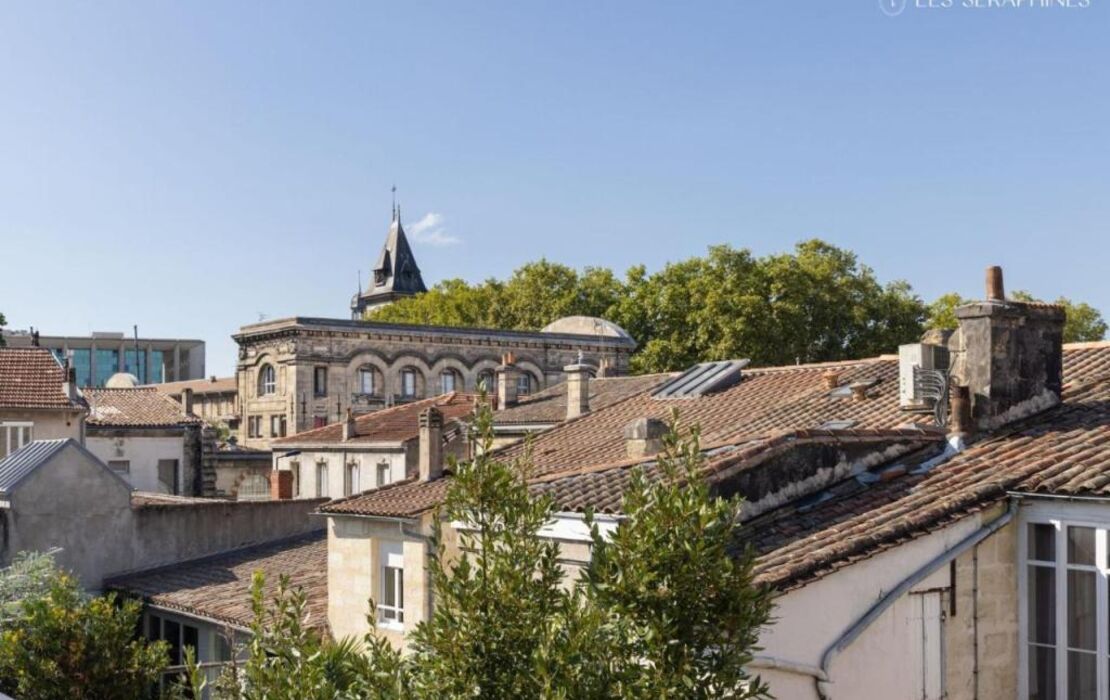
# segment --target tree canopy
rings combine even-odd
[[[1066,316],[1063,338],[1064,342],[1082,342],[1103,340],[1108,329],[1108,325],[1099,310],[1084,302],[1076,302],[1064,297],[1059,297],[1053,302],[1064,307]],[[957,307],[971,301],[956,293],[946,293],[928,306],[927,328],[954,329],[958,326],[955,311]],[[1038,301],[1031,293],[1019,290],[1008,295],[1014,299],[1020,301]]]
[[[840,359],[879,353],[920,336],[926,306],[903,281],[881,285],[870,268],[861,264],[853,253],[815,239],[798,244],[792,253],[755,257],[749,250],[723,245],[710,248],[707,255],[673,263],[650,275],[642,265],[628,269],[623,281],[607,268],[589,267],[580,273],[567,266],[543,260],[522,266],[505,282],[491,279],[474,286],[458,279],[441,282],[425,294],[397,301],[372,313],[369,318],[382,321],[460,326],[480,326],[536,331],[557,318],[570,315],[602,316],[624,327],[640,344],[631,364],[637,372],[676,370],[700,361],[746,356],[759,365]]]
[[[3,328],[6,324],[6,320],[3,314],[4,313],[0,313],[0,347],[3,347],[5,344],[5,340],[2,331]]]

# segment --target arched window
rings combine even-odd
[[[240,484],[237,493],[237,499],[242,501],[255,500],[269,500],[271,496],[270,491],[270,482],[266,477],[260,474],[251,474],[244,478]]]
[[[373,366],[366,365],[359,368],[357,374],[357,393],[369,396],[376,396],[380,391],[380,384],[377,371]]]
[[[445,369],[440,376],[440,394],[446,394],[460,390],[462,382],[461,376],[456,370],[450,369]]]
[[[258,394],[261,396],[271,395],[275,393],[276,389],[276,372],[274,366],[266,363],[259,371],[258,386]]]
[[[497,389],[496,384],[496,376],[493,370],[484,370],[478,374],[478,382],[477,387],[479,391],[483,390],[490,395],[495,394]]]

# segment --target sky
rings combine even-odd
[[[139,330],[141,336],[205,339],[208,373],[231,374],[237,355],[231,336],[243,324],[293,315],[348,317],[350,298],[367,275],[388,229],[393,184],[424,280],[505,278],[522,263],[543,257],[569,265],[660,268],[723,242],[767,255],[816,236],[853,251],[885,281],[905,278],[926,301],[949,290],[980,297],[986,265],[1003,265],[1008,288],[1087,301],[1110,313],[1110,40],[1110,0],[951,0],[779,0],[702,2],[458,2],[281,2],[7,3],[0,5],[0,307],[11,328],[39,327],[45,335]]]

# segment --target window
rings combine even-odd
[[[248,417],[248,438],[258,438],[262,437],[262,432],[261,428],[262,422],[262,417],[257,415]]]
[[[75,349],[70,351],[72,363],[76,373],[76,380],[79,387],[91,386],[92,374],[92,360],[91,349]]]
[[[33,440],[33,422],[0,422],[0,459]]]
[[[249,501],[270,500],[270,482],[266,477],[260,474],[252,474],[245,477],[239,486],[237,493],[237,500],[244,501]]]
[[[140,384],[144,384],[148,382],[147,377],[147,354],[145,350],[138,350],[130,349],[124,351],[124,371],[131,374],[137,378]]]
[[[170,665],[181,665],[184,661],[184,647],[191,647],[197,652],[199,645],[199,631],[197,627],[153,614],[147,613],[147,639],[151,641],[163,640],[167,642],[169,646]]]
[[[478,389],[483,390],[488,394],[494,394],[497,390],[495,373],[490,370],[485,370],[480,373],[478,377]]]
[[[301,498],[301,466],[299,461],[294,461],[289,464],[293,475],[293,498]]]
[[[1099,686],[1100,667],[1106,667],[1110,649],[1110,631],[1106,623],[1110,610],[1110,591],[1107,584],[1107,530],[1080,524],[1053,520],[1026,523],[1024,533],[1024,636],[1022,649],[1024,696],[1030,700],[1060,700],[1075,698],[1107,700],[1108,692],[1105,679]]]
[[[261,396],[273,395],[276,391],[276,373],[275,368],[271,365],[267,364],[262,367],[259,372],[258,389],[258,394]]]
[[[111,376],[119,371],[119,354],[118,350],[113,350],[97,349],[95,352],[93,382],[95,386],[103,386]]]
[[[358,372],[358,379],[359,393],[366,395],[376,395],[376,390],[375,373],[373,368],[361,368]]]
[[[391,482],[391,467],[389,462],[385,461],[377,463],[377,487],[385,486]]]
[[[327,367],[314,367],[314,396],[318,397],[327,396]]]
[[[532,376],[528,373],[521,373],[517,378],[517,391],[518,395],[527,395],[531,393],[533,383]]]
[[[453,370],[445,370],[440,374],[441,394],[445,394],[457,391],[459,382],[459,374]]]
[[[344,495],[349,496],[360,492],[360,487],[359,483],[360,475],[360,468],[357,462],[352,461],[347,464],[346,469],[345,490]]]
[[[415,398],[417,390],[416,371],[410,368],[402,370],[401,379],[401,389],[402,397],[407,398]]]
[[[286,417],[283,415],[272,415],[270,418],[270,434],[274,437],[284,437],[286,434]]]
[[[378,617],[380,626],[398,629],[403,628],[404,616],[403,555],[403,547],[401,542],[383,542],[381,546],[381,595],[378,607]]]
[[[326,462],[318,462],[316,473],[317,478],[316,483],[316,496],[319,498],[323,498],[328,496],[328,466]]]
[[[326,416],[317,415],[313,417],[313,428],[319,428],[327,426],[327,421]]]
[[[112,470],[114,472],[121,475],[127,475],[130,471],[130,464],[129,460],[108,460],[108,465]]]

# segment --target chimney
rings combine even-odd
[[[1005,300],[1001,268],[993,267],[987,270],[987,300],[960,306],[955,312],[958,322],[958,356],[953,372],[956,383],[967,386],[970,394],[971,418],[977,426],[989,429],[1010,419],[1046,408],[1058,402],[1062,391],[1062,345],[1065,314],[1063,308],[1055,305]]]
[[[352,410],[348,406],[342,428],[342,439],[344,442],[348,441],[357,436],[357,428],[354,416]]]
[[[663,450],[663,437],[668,433],[668,426],[664,421],[654,418],[641,417],[633,421],[626,426],[624,432],[628,459],[641,459],[654,456]]]
[[[497,410],[502,410],[516,405],[518,401],[518,381],[519,373],[515,365],[515,358],[512,352],[503,355],[501,365],[496,369],[497,385]]]
[[[77,384],[76,375],[76,368],[72,365],[67,357],[64,367],[64,370],[66,379],[62,386],[63,394],[71,401],[77,401],[80,394]]]
[[[181,399],[182,408],[185,415],[188,416],[193,415],[194,392],[192,388],[187,387],[182,390]]]
[[[589,401],[590,379],[595,370],[592,366],[583,362],[581,352],[576,363],[565,367],[567,403],[566,420],[570,420],[589,413],[590,409]]]
[[[611,359],[607,358],[602,358],[599,360],[599,364],[596,375],[599,378],[614,376],[614,372]]]
[[[950,388],[950,397],[949,434],[966,439],[974,433],[974,425],[971,418],[971,409],[970,392],[967,386],[957,385]]]
[[[443,473],[443,415],[437,408],[430,407],[419,414],[419,480],[424,481],[430,481],[440,478]]]
[[[824,383],[824,387],[829,390],[833,390],[839,387],[840,375],[838,371],[830,369],[822,374],[822,378]]]
[[[271,500],[288,500],[293,498],[293,479],[294,475],[291,469],[283,470],[279,469],[272,470],[270,482]]]
[[[850,384],[850,389],[852,396],[852,400],[856,402],[861,402],[868,399],[868,391],[873,384],[866,382],[854,382]]]

